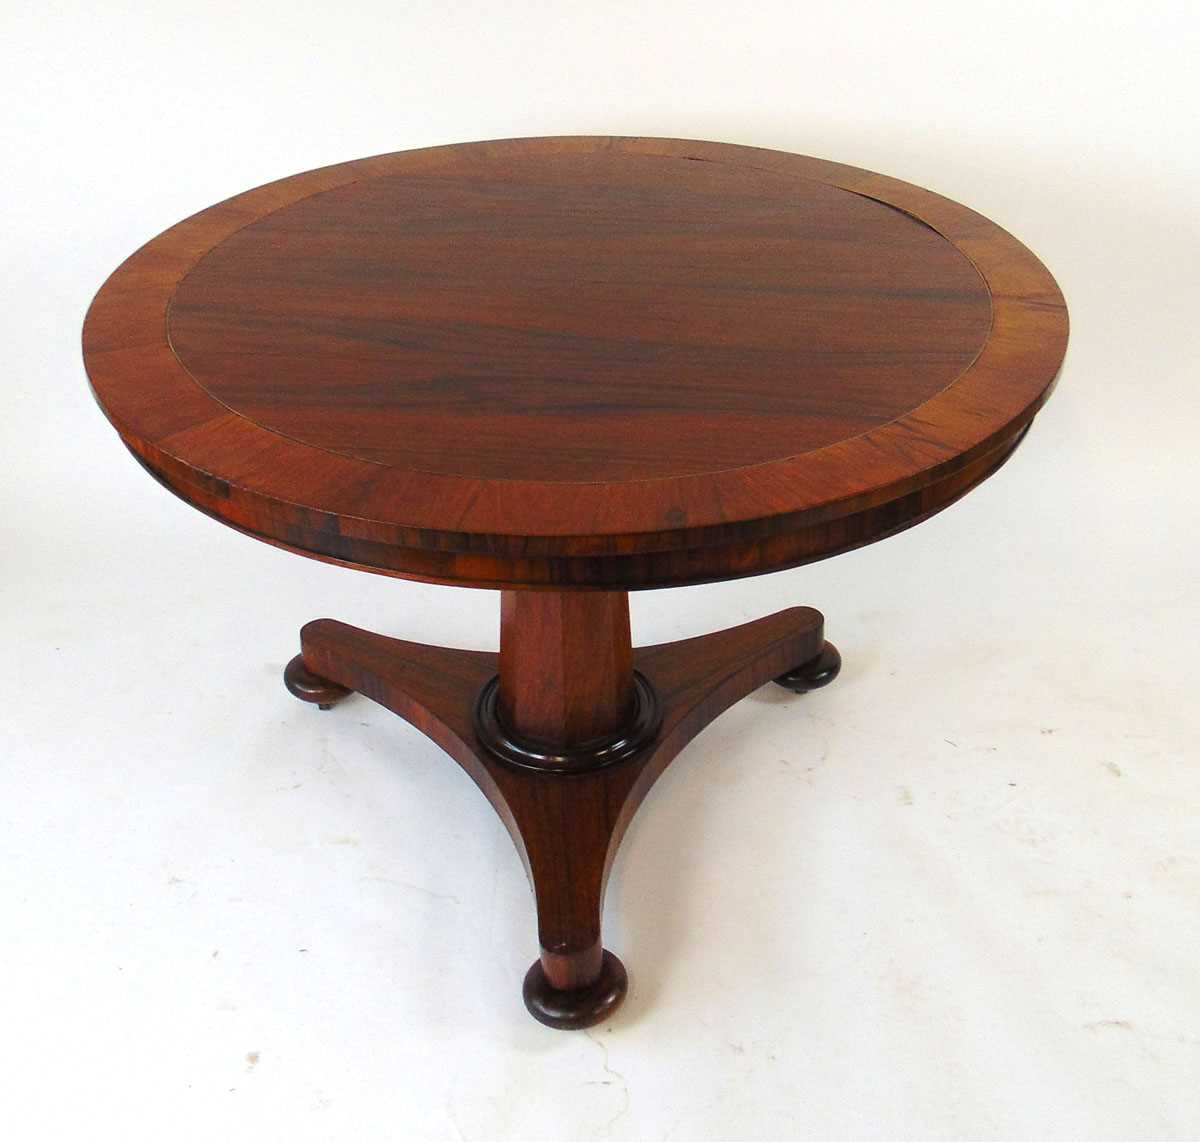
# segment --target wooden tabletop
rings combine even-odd
[[[1051,275],[1021,243],[973,211],[909,184],[818,159],[722,144],[657,139],[577,137],[488,142],[397,153],[300,174],[229,199],[171,228],[126,260],[96,296],[84,329],[85,364],[99,403],[137,457],[179,496],[230,525],[304,554],[391,574],[476,585],[634,588],[734,577],[802,563],[883,537],[942,508],[1002,464],[1049,393],[1066,349],[1067,311]]]

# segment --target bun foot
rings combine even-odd
[[[833,644],[825,642],[820,653],[815,657],[774,679],[777,684],[796,693],[804,693],[826,686],[836,678],[841,668],[841,655]]]
[[[527,1010],[537,1020],[547,1026],[558,1029],[583,1029],[602,1022],[615,1012],[626,995],[628,983],[626,969],[618,957],[605,949],[603,953],[600,973],[595,982],[583,987],[568,990],[551,987],[540,960],[534,962],[524,978],[523,997]]]
[[[284,674],[285,686],[292,695],[306,702],[317,704],[319,709],[327,710],[350,694],[350,690],[338,684],[313,674],[306,666],[301,656],[296,656],[287,664]]]

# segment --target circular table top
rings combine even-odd
[[[866,543],[930,515],[990,473],[1007,456],[1051,388],[1066,348],[1066,309],[1050,273],[1009,234],[963,207],[899,181],[803,156],[704,142],[589,137],[513,140],[403,152],[304,173],[237,196],[173,227],[126,260],[96,296],[84,327],[85,363],[99,403],[142,463],[185,499],[235,527],[303,553],[391,574],[483,585],[651,586],[774,570]]]

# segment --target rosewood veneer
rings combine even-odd
[[[841,665],[817,611],[802,606],[697,639],[633,648],[627,591],[756,575],[817,560],[886,537],[943,509],[997,469],[1017,446],[1051,389],[1065,352],[1068,314],[1052,276],[1018,240],[976,213],[918,187],[847,166],[792,154],[698,141],[583,137],[494,141],[395,153],[307,172],[238,195],[174,226],[132,255],[100,289],[84,324],[84,360],[97,399],[130,451],[168,489],[221,522],[292,552],[381,574],[500,590],[500,654],[402,642],[326,619],[307,624],[284,679],[291,693],[326,710],[356,690],[419,727],[470,773],[506,824],[527,867],[536,897],[541,954],[524,980],[527,1009],[551,1027],[584,1027],[611,1015],[626,991],[625,967],[600,941],[605,878],[626,826],[656,778],[690,739],[733,702],[772,679],[802,694],[832,681]]]

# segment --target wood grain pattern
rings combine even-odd
[[[628,597],[624,592],[507,591],[502,594],[499,664],[499,700],[507,725],[525,738],[559,747],[571,747],[613,734],[629,719],[633,698],[633,669]]]
[[[1067,312],[1053,278],[1023,245],[983,217],[920,188],[838,164],[773,151],[679,140],[582,137],[499,141],[392,154],[308,172],[241,194],[176,225],[129,257],[97,294],[84,325],[84,361],[97,399],[132,453],[168,489],[223,523],[287,550],[384,574],[503,589],[500,655],[417,645],[324,620],[308,624],[285,679],[293,695],[326,708],[357,690],[413,723],[461,763],[503,818],[529,871],[537,902],[540,956],[524,981],[527,1008],[548,1026],[583,1027],[612,1013],[627,989],[624,967],[601,943],[600,917],[609,867],[627,824],[654,781],[687,742],[731,703],[770,679],[801,692],[829,683],[841,662],[816,611],[801,607],[718,634],[633,651],[626,591],[757,574],[827,557],[912,526],[960,497],[1008,460],[1052,388],[1066,348]]]
[[[1065,351],[1067,313],[1053,279],[1021,243],[972,211],[916,187],[845,166],[778,152],[677,140],[565,138],[502,141],[399,153],[310,172],[240,195],[172,228],[126,261],[96,297],[85,325],[85,359],[95,393],[128,446],[175,493],[232,526],[297,552],[388,574],[475,585],[639,588],[755,574],[821,558],[894,532],[949,504],[1006,458],[1050,390]]]
[[[933,397],[968,367],[987,339],[992,315],[987,288],[969,261],[929,227],[874,200],[821,184],[723,164],[601,153],[512,157],[358,181],[302,200],[238,231],[203,257],[180,281],[171,300],[167,332],[174,354],[193,378],[222,404],[272,431],[320,448],[402,471],[552,484],[609,483],[725,471],[809,452],[896,419]]]
[[[661,694],[665,716],[655,740],[638,755],[608,767],[569,775],[516,768],[492,756],[475,734],[471,711],[478,692],[501,666],[497,654],[426,646],[370,633],[332,620],[318,620],[304,626],[301,637],[303,661],[309,672],[331,683],[360,692],[412,723],[454,757],[484,792],[508,828],[529,873],[537,904],[540,965],[525,990],[534,1015],[555,1026],[583,1026],[608,1016],[625,993],[604,970],[601,924],[604,891],[613,858],[628,824],[656,779],[689,741],[726,708],[766,682],[821,654],[824,619],[812,608],[798,607],[728,630],[678,642],[636,649],[632,661]],[[603,641],[606,628],[603,623],[594,635]]]

